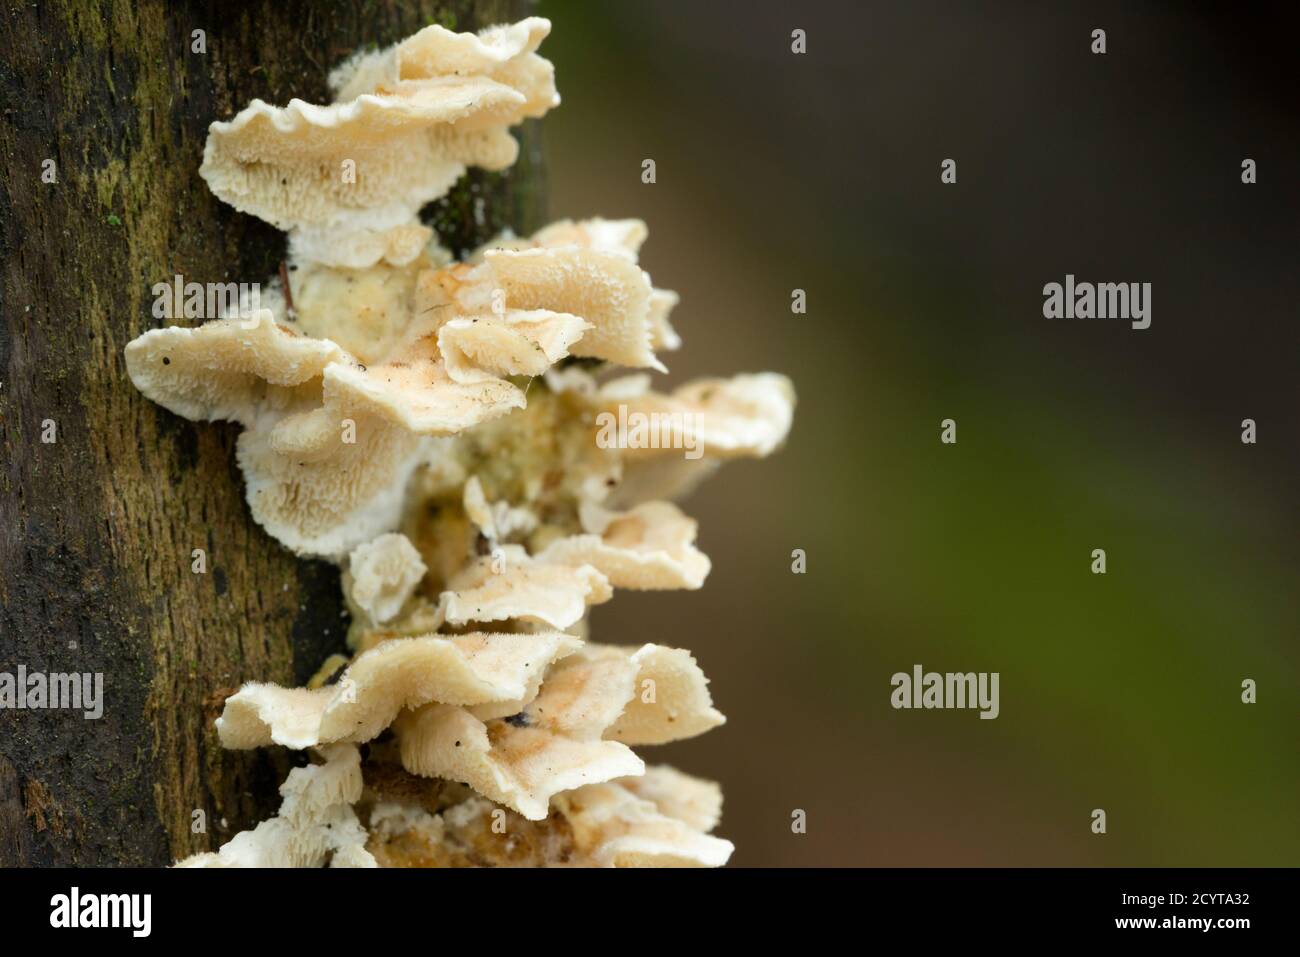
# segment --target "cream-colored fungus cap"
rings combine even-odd
[[[516,375],[541,376],[556,362],[569,355],[569,350],[591,326],[587,321],[577,316],[539,309],[523,311],[510,311],[499,317],[494,315],[458,316],[439,326],[437,342],[449,376],[456,381],[470,383],[487,378]]]
[[[589,606],[606,602],[614,595],[608,579],[589,564],[561,565],[538,560],[527,555],[521,546],[502,545],[495,555],[483,556],[467,566],[441,595],[440,608],[446,622],[453,625],[519,620],[559,629],[567,629],[583,618]]]
[[[625,257],[636,263],[641,246],[648,236],[646,224],[638,219],[609,220],[599,217],[580,221],[562,220],[551,224],[533,235],[532,244],[545,247],[572,245]],[[677,350],[683,342],[671,325],[669,319],[670,313],[679,301],[679,296],[673,291],[651,288],[647,312],[651,350]]]
[[[628,790],[640,799],[650,801],[660,813],[681,821],[691,828],[706,833],[712,831],[721,820],[723,800],[721,788],[717,783],[688,775],[666,765],[648,766],[644,775],[621,779],[614,783]]]
[[[387,533],[352,550],[344,577],[344,589],[353,604],[375,623],[380,625],[396,616],[428,570],[418,551],[405,536],[398,533]]]
[[[612,220],[597,217],[578,221],[568,219],[556,221],[536,232],[531,239],[532,243],[539,246],[552,247],[573,245],[604,252],[621,255],[633,262],[637,261],[640,249],[648,236],[648,229],[644,221],[637,219]]]
[[[740,374],[729,379],[714,378],[692,381],[667,394],[651,391],[645,375],[630,375],[605,383],[592,401],[596,408],[616,415],[656,417],[672,430],[671,441],[661,442],[658,448],[628,449],[629,457],[667,455],[681,456],[681,448],[692,441],[700,445],[704,458],[766,457],[782,445],[792,424],[795,395],[789,378],[775,373]]]
[[[672,503],[652,500],[625,512],[612,511],[590,502],[581,503],[579,513],[585,534],[569,536],[551,543],[538,556],[540,560],[571,565],[587,564],[604,574],[615,587],[640,590],[699,589],[711,568],[709,558],[693,546],[698,524]]]
[[[515,162],[519,146],[507,129],[529,118],[539,117],[559,102],[552,65],[533,51],[549,31],[549,20],[531,19],[474,37],[431,26],[384,52],[357,57],[335,70],[336,103],[321,107],[295,99],[282,109],[256,99],[232,120],[211,125],[200,173],[217,197],[290,233],[295,255],[335,266],[364,267],[381,260],[407,262],[420,243],[419,208],[445,193],[470,166],[499,171]]]
[[[215,726],[224,747],[242,749],[278,744],[298,749],[339,741],[362,742],[370,740],[387,728],[402,710],[436,702],[458,705],[472,705],[529,700],[536,695],[548,664],[577,650],[580,643],[570,636],[553,633],[528,634],[466,634],[386,640],[358,656],[335,684],[312,691],[250,681],[227,700]]]
[[[349,360],[349,355],[331,340],[307,338],[274,321],[270,310],[262,310],[248,318],[218,319],[196,328],[171,327],[151,330],[131,341],[125,349],[126,369],[134,385],[149,399],[186,418],[199,421],[227,420],[253,426],[263,405],[291,402],[294,388],[317,381],[329,364]]]
[[[482,75],[497,78],[526,91],[531,110],[544,112],[560,102],[554,88],[553,67],[535,53],[550,31],[551,23],[544,18],[530,17],[514,24],[490,26],[475,34],[454,32],[438,25],[430,25],[408,38],[380,51],[356,53],[330,73],[329,82],[337,102],[347,102],[362,94],[407,80],[411,81],[446,77]]]
[[[557,811],[568,820],[575,832],[575,842],[585,848],[593,866],[622,867],[720,867],[728,861],[734,848],[731,842],[711,835],[670,813],[675,804],[662,804],[640,797],[627,783],[636,779],[624,781],[593,785],[559,795],[555,800]]]
[[[431,705],[405,714],[396,722],[403,766],[413,774],[460,781],[531,820],[545,818],[553,795],[585,785],[643,773],[644,764],[626,745],[660,743],[697,735],[726,721],[712,705],[704,675],[688,652],[649,644],[636,649],[587,644],[549,668],[537,696],[515,715],[485,720],[471,708]]]
[[[469,313],[490,308],[494,298],[503,299],[506,308],[525,311],[547,309],[579,316],[590,326],[568,349],[573,355],[603,359],[632,367],[645,367],[666,371],[653,352],[650,313],[651,286],[648,275],[626,255],[576,246],[538,247],[522,249],[487,249],[482,262],[463,275],[460,287],[454,293],[461,310]]]
[[[369,836],[351,807],[361,796],[363,784],[359,751],[352,745],[339,745],[320,749],[325,762],[292,770],[279,790],[283,799],[279,813],[251,830],[239,833],[216,852],[196,854],[178,862],[177,867],[231,868],[248,867],[273,868],[312,867],[377,867],[374,857],[364,848]]]

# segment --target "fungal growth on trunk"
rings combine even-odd
[[[305,689],[250,681],[226,700],[215,730],[228,749],[280,746],[310,751],[315,763],[289,773],[279,814],[183,866],[724,865],[733,846],[712,834],[722,811],[719,787],[669,768],[645,764],[638,749],[697,735],[723,723],[700,665],[688,651],[655,644],[631,647],[587,641],[587,610],[624,590],[698,589],[711,565],[695,544],[697,524],[671,502],[728,458],[766,456],[782,444],[791,424],[794,399],[789,380],[771,373],[702,381],[660,394],[644,372],[613,376],[615,367],[664,371],[658,353],[681,345],[668,319],[677,295],[654,287],[636,260],[647,229],[639,220],[558,222],[526,239],[503,235],[463,261],[453,261],[419,219],[420,206],[445,193],[469,165],[501,170],[518,152],[508,127],[557,105],[552,65],[535,52],[551,25],[532,18],[470,36],[431,26],[389,49],[352,58],[331,74],[335,103],[274,108],[257,100],[230,122],[212,124],[201,173],[219,198],[288,231],[290,264],[256,306],[197,327],[150,330],[126,347],[127,370],[139,391],[181,417],[239,422],[238,455],[253,518],[288,549],[338,563],[350,614],[349,656],[332,656]]]

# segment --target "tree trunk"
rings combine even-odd
[[[197,174],[209,122],[230,117],[250,100],[327,102],[326,73],[359,45],[387,45],[432,22],[466,32],[524,15],[518,0],[411,0],[325,5],[287,0],[233,4],[53,0],[10,6],[0,44],[4,123],[0,130],[0,444],[0,671],[103,673],[105,710],[97,721],[68,710],[0,710],[0,865],[157,865],[219,844],[279,806],[276,787],[292,760],[287,753],[223,751],[211,723],[223,694],[249,679],[302,683],[343,640],[345,629],[337,570],[328,564],[297,560],[251,522],[234,458],[235,425],[190,424],[143,399],[126,376],[122,350],[133,337],[153,326],[151,286],[181,273],[187,282],[266,281],[276,272],[286,244],[278,230],[218,203]],[[432,222],[449,248],[461,253],[506,225],[524,233],[539,225],[542,197],[536,130],[528,124],[518,165],[504,174],[473,172],[433,209]],[[192,571],[194,549],[206,551],[206,574]],[[201,29],[207,52],[194,52]]]

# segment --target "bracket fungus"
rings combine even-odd
[[[376,860],[364,847],[370,836],[357,817],[353,805],[360,799],[363,787],[360,753],[354,746],[342,745],[321,749],[322,763],[292,770],[279,790],[283,799],[279,813],[249,831],[239,833],[216,853],[199,853],[177,863],[182,867],[224,868],[255,867],[376,867]]]
[[[294,255],[328,265],[364,268],[382,260],[402,264],[433,235],[417,218],[422,205],[445,194],[470,166],[499,171],[514,163],[519,146],[507,129],[525,119],[539,117],[559,103],[552,64],[534,52],[550,30],[549,20],[530,18],[514,26],[489,29],[478,35],[456,34],[434,24],[385,51],[355,56],[330,74],[336,101],[323,107],[294,99],[283,109],[255,100],[230,121],[212,124],[200,172],[215,196],[288,232]]]
[[[719,786],[643,760],[633,749],[696,736],[725,722],[691,653],[650,643],[637,648],[588,642],[587,610],[621,590],[699,589],[711,570],[696,544],[696,523],[670,501],[728,458],[768,456],[785,442],[795,398],[789,380],[771,373],[689,383],[665,395],[651,390],[648,373],[609,378],[614,367],[666,371],[657,354],[682,345],[668,318],[678,296],[655,287],[637,260],[648,230],[640,220],[559,220],[527,238],[501,236],[459,262],[439,246],[418,213],[472,166],[502,170],[518,153],[509,127],[558,105],[553,68],[537,51],[551,24],[531,18],[471,36],[432,26],[385,50],[357,55],[331,73],[332,105],[254,103],[211,128],[200,173],[217,197],[288,232],[290,264],[256,305],[198,326],[148,331],[126,346],[127,372],[141,393],[183,418],[242,425],[237,452],[252,517],[286,548],[338,563],[350,613],[349,656],[334,655],[305,689],[250,681],[227,699],[215,730],[224,747],[311,749],[321,762],[289,773],[279,814],[184,866],[722,865],[733,846],[710,834],[721,816]],[[652,446],[601,440],[597,424],[604,413],[664,420]]]
[[[397,533],[388,533],[356,548],[349,557],[348,567],[344,574],[344,588],[357,609],[376,623],[382,623],[396,616],[428,571],[419,553],[406,537]]]

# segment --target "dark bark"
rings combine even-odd
[[[188,281],[266,281],[285,252],[282,233],[216,202],[197,174],[209,122],[228,118],[251,99],[327,101],[326,71],[361,44],[386,45],[431,22],[467,31],[526,14],[518,0],[418,0],[329,5],[302,2],[186,3],[52,1],[10,5],[0,39],[0,164],[0,446],[0,671],[103,672],[106,704],[100,721],[67,711],[0,710],[0,864],[156,865],[217,845],[277,807],[276,787],[292,757],[282,753],[230,753],[220,749],[210,723],[222,695],[247,679],[302,682],[341,641],[346,627],[335,568],[297,560],[250,521],[233,455],[236,426],[189,423],[147,402],[129,383],[121,356],[128,341],[153,325],[151,285],[180,273]],[[473,173],[427,214],[449,247],[462,252],[507,224],[522,233],[538,225],[542,195],[535,128],[526,126],[519,165],[502,175]],[[207,574],[190,571],[195,548],[207,550]],[[193,30],[205,30],[207,53],[191,52]],[[207,833],[190,832],[195,809],[206,812]],[[41,182],[45,159],[56,161],[57,183]],[[45,420],[54,421],[56,442],[41,442]],[[476,220],[473,198],[486,200]]]

